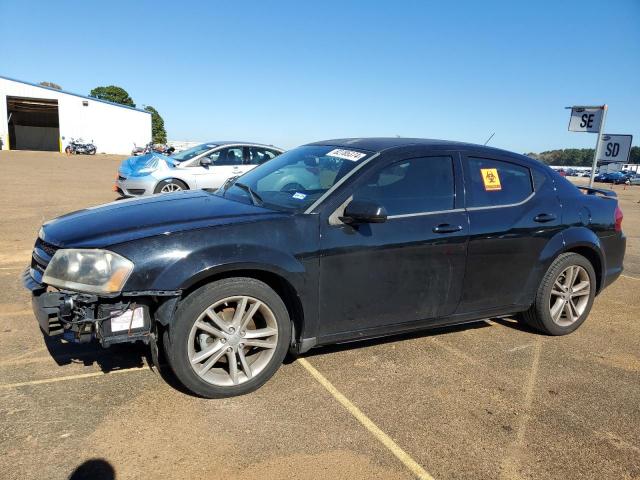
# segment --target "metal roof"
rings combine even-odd
[[[28,85],[52,91],[57,93],[61,93],[74,96],[85,99],[108,104],[119,107],[133,110],[149,114],[152,113],[145,110],[117,103],[104,100],[89,96],[82,95],[64,90],[60,90],[53,88],[26,81],[15,79],[8,77],[0,75],[0,78],[3,79],[14,82]]]

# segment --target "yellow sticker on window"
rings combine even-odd
[[[496,168],[488,168],[486,169],[480,169],[483,180],[485,191],[497,191],[501,190],[501,185],[499,176]]]

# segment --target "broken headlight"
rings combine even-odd
[[[43,275],[43,283],[59,288],[99,294],[120,292],[132,272],[134,265],[131,261],[115,253],[106,250],[92,249],[60,249],[55,252]]]

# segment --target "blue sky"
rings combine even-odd
[[[567,105],[609,103],[607,133],[633,133],[635,145],[640,139],[640,0],[592,1],[345,1],[166,1],[52,2],[0,0],[0,75],[34,82],[53,81],[70,91],[85,94],[95,86],[113,84],[124,87],[138,105],[154,105],[164,117],[170,140],[248,139],[288,147],[315,140],[349,136],[410,136],[451,139],[482,143],[495,131],[491,145],[522,152],[595,145],[595,134],[567,132]]]

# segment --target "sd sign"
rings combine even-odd
[[[573,107],[571,113],[570,121],[568,129],[569,131],[578,132],[591,132],[596,133],[600,131],[603,113],[603,108],[595,108]]]
[[[600,141],[597,156],[597,161],[603,163],[627,163],[629,158],[632,141],[632,135],[621,135],[603,134]]]

